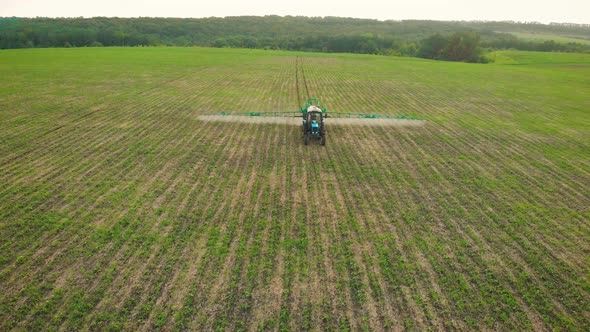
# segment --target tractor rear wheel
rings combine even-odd
[[[320,144],[323,146],[327,145],[326,144],[326,136],[324,135],[325,136],[321,136],[320,140]]]
[[[304,135],[304,145],[308,145],[309,140],[309,136],[306,132]]]

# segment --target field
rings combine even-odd
[[[546,34],[531,33],[515,32],[510,33],[518,37],[526,40],[539,41],[552,40],[559,43],[577,43],[586,44],[586,45],[590,44],[590,39],[588,39],[588,36],[565,36]]]
[[[1,50],[0,55],[0,330],[307,330],[587,330],[590,321],[590,55],[498,52],[496,64],[447,63],[408,58],[189,48],[82,48],[64,49]],[[328,124],[327,146],[303,145],[299,126],[283,123],[255,123],[204,121],[199,116],[221,112],[296,111],[298,106],[295,79],[295,56],[301,57],[311,96],[319,97],[330,111],[416,116],[427,120],[424,126],[372,126],[360,124]]]

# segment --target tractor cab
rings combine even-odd
[[[310,120],[310,131],[312,135],[312,136],[317,137],[320,133],[320,123],[322,123],[322,114],[314,111],[315,112],[308,112]]]
[[[319,124],[316,119],[312,119],[311,126],[311,131],[312,135],[317,136],[319,133]]]

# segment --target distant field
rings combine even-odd
[[[497,65],[526,65],[527,68],[537,71],[543,67],[547,70],[549,75],[554,76],[565,74],[569,72],[560,70],[573,68],[584,71],[590,63],[590,56],[586,54],[572,53],[546,52],[533,52],[511,51],[500,51],[493,52],[489,55]],[[552,86],[552,88],[558,89],[566,88],[565,86]]]
[[[510,33],[522,39],[538,41],[553,40],[560,43],[579,43],[587,45],[590,45],[590,36],[586,36],[586,38],[581,37],[577,37],[571,36],[571,37],[555,35],[545,34],[530,33],[516,32],[512,32]]]
[[[536,330],[586,331],[590,322],[590,55],[496,52],[496,64],[447,63],[408,58],[189,48],[83,48],[0,50],[0,330],[285,330]],[[253,123],[206,121],[199,116],[227,111],[296,111],[298,104],[295,80],[295,58],[300,55],[311,96],[318,97],[330,111],[416,116],[428,120],[424,126],[368,126],[356,124],[328,124],[328,146],[303,145],[299,127],[288,123]]]

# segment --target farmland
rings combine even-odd
[[[322,330],[585,330],[590,322],[590,56],[552,53],[497,52],[495,64],[447,63],[408,58],[195,48],[83,48],[65,49],[2,50],[0,56],[0,330]],[[199,116],[221,112],[288,111],[298,109],[295,80],[296,55],[301,57],[311,96],[318,97],[330,111],[415,116],[426,119],[424,126],[377,126],[328,123],[327,146],[303,145],[299,127],[285,123],[254,123],[205,121]]]
[[[526,40],[543,41],[553,40],[557,42],[566,43],[575,43],[590,44],[590,40],[579,37],[578,36],[570,37],[556,35],[546,34],[525,33],[523,32],[513,32],[513,34],[518,37]]]

